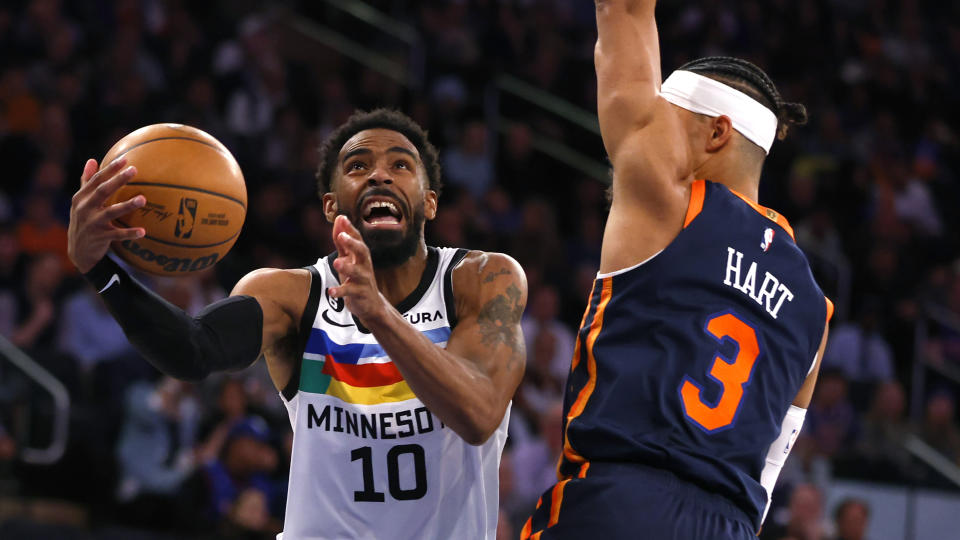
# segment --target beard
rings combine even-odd
[[[372,265],[376,269],[394,268],[404,263],[416,254],[418,246],[421,240],[425,219],[424,205],[421,200],[411,212],[404,211],[404,215],[409,217],[404,228],[400,231],[371,229],[362,219],[359,207],[351,213],[339,212],[348,218],[361,235],[370,252]],[[404,206],[401,200],[395,199],[398,205]]]

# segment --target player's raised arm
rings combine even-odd
[[[596,0],[596,12],[598,38],[595,50],[595,61],[598,89],[598,114],[605,147],[611,159],[615,161],[624,143],[634,133],[652,122],[655,106],[661,83],[660,56],[657,30],[654,17],[655,0]]]
[[[515,260],[503,254],[471,252],[453,272],[453,289],[457,296],[457,324],[448,340],[446,349],[439,348],[408,322],[378,291],[369,251],[358,232],[343,215],[334,222],[334,240],[340,255],[333,264],[343,280],[341,285],[330,289],[331,297],[344,298],[350,311],[373,333],[419,399],[448,426],[470,444],[482,445],[498,427],[523,374],[525,363],[525,346],[520,323],[527,299],[527,284],[522,268]]]

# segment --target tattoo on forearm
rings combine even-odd
[[[504,293],[497,296],[486,303],[482,308],[478,316],[478,321],[482,338],[481,343],[491,349],[503,344],[507,345],[513,351],[508,360],[507,368],[512,368],[524,351],[524,344],[518,335],[517,326],[522,317],[523,307],[521,303],[521,291],[512,283],[507,288]]]
[[[510,270],[503,268],[496,272],[491,272],[484,277],[483,283],[489,283],[493,281],[498,277],[504,275],[511,275]]]

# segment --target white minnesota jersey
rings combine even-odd
[[[496,432],[481,447],[468,444],[421,403],[372,334],[365,330],[339,300],[330,298],[326,289],[339,284],[330,255],[309,268],[314,277],[301,331],[305,338],[301,368],[295,384],[282,393],[294,432],[286,513],[282,540],[332,539],[495,539],[498,515],[498,468],[507,433],[509,407]],[[430,247],[426,270],[416,290],[396,308],[413,326],[440,347],[444,347],[456,323],[451,281],[451,270],[464,257],[466,250]]]

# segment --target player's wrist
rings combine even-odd
[[[382,293],[378,293],[378,297],[374,308],[366,312],[362,317],[358,316],[362,323],[370,330],[381,328],[388,324],[390,319],[390,312],[393,311],[393,307]]]
[[[114,261],[106,254],[87,271],[83,273],[84,278],[99,291],[103,290],[114,276],[120,277],[126,275],[126,272]]]

